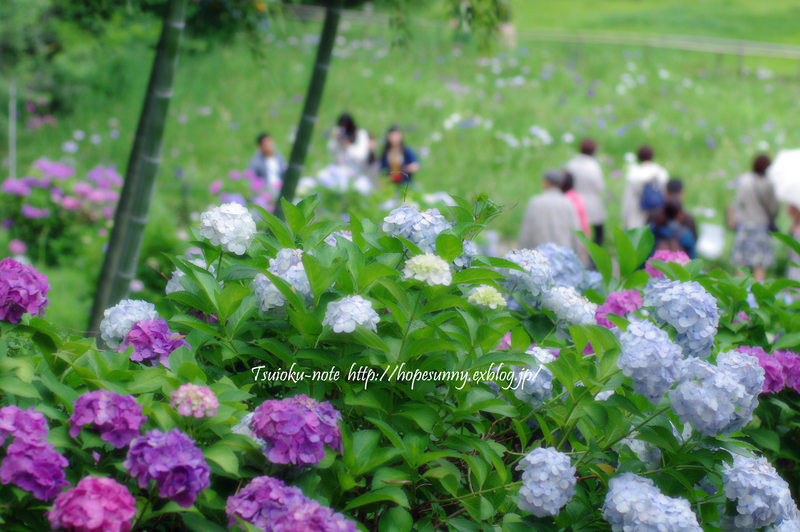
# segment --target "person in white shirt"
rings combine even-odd
[[[566,197],[560,188],[564,181],[565,174],[562,170],[550,169],[544,173],[544,184],[543,191],[529,200],[522,222],[518,244],[520,248],[534,249],[541,244],[551,242],[557,245],[573,249],[578,256],[585,260],[585,251],[580,240],[574,231],[581,231],[578,216],[572,202]]]
[[[650,213],[641,207],[643,191],[648,184],[652,183],[662,191],[669,180],[669,175],[666,169],[653,161],[654,154],[652,148],[648,146],[642,146],[637,153],[639,164],[631,166],[626,175],[626,187],[623,194],[622,207],[622,225],[628,230],[642,227],[647,225]]]
[[[283,179],[287,166],[286,160],[276,149],[274,141],[270,135],[266,133],[262,133],[257,138],[258,149],[249,162],[247,168],[253,172],[260,178],[265,180],[270,189],[275,190],[279,189]]]
[[[329,139],[327,147],[334,164],[345,167],[351,172],[352,176],[358,176],[367,174],[367,167],[370,151],[369,133],[365,130],[357,127],[351,115],[344,113],[340,117]]]
[[[605,183],[602,169],[600,164],[594,156],[597,146],[593,139],[588,138],[583,140],[580,146],[580,153],[574,156],[566,165],[566,171],[574,177],[573,190],[583,198],[585,204],[588,221],[593,230],[595,243],[602,246],[603,238],[603,225],[606,219],[607,215],[602,195],[605,191]]]

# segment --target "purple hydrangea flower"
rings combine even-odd
[[[24,203],[19,212],[25,217],[29,219],[37,219],[48,218],[52,212],[48,209],[40,209]]]
[[[784,383],[784,387],[791,387],[796,391],[800,392],[800,356],[793,352],[789,351],[777,351],[773,353],[773,357],[778,360],[782,367],[785,380]]]
[[[282,481],[268,476],[263,476],[255,478],[235,495],[227,498],[226,513],[230,519],[229,528],[234,525],[238,517],[262,530],[269,530],[279,515],[285,512],[288,508],[302,503],[307,499],[299,488],[292,486],[285,486]]]
[[[19,179],[8,178],[4,180],[0,189],[3,193],[13,195],[25,197],[29,196],[31,193],[31,187],[23,181]]]
[[[43,501],[52,499],[60,492],[62,487],[70,485],[65,480],[65,474],[64,470],[69,464],[66,458],[55,450],[50,443],[38,442],[34,444],[23,439],[16,439],[10,444],[0,467],[0,481],[4,484],[12,483],[20,489],[32,493],[35,498]]]
[[[140,428],[147,422],[147,416],[142,415],[142,408],[131,395],[122,396],[107,390],[98,390],[91,392],[85,393],[77,399],[74,410],[68,421],[71,426],[69,433],[72,438],[77,437],[83,426],[92,424],[95,432],[99,433],[102,440],[119,449],[124,448],[136,437],[140,435]]]
[[[53,504],[53,508],[47,515],[53,529],[63,528],[75,532],[129,532],[132,527],[132,521],[136,515],[135,499],[125,486],[110,478],[85,477],[73,488],[58,495]]]
[[[342,440],[338,422],[343,416],[327,401],[320,403],[302,394],[281,400],[267,400],[256,409],[252,427],[256,436],[266,441],[267,458],[273,463],[282,464],[290,463],[300,466],[318,464],[325,456],[324,444],[342,453]]]
[[[683,266],[689,263],[691,259],[689,257],[686,253],[681,251],[677,252],[673,252],[668,250],[657,250],[654,254],[645,264],[645,271],[650,275],[651,279],[660,279],[664,277],[663,273],[652,265],[651,264],[652,261],[660,261],[668,263],[676,263]]]
[[[59,162],[51,161],[45,158],[41,158],[33,163],[34,168],[40,172],[46,177],[57,179],[63,181],[68,179],[75,174],[75,170],[71,167],[65,164]]]
[[[358,528],[354,522],[349,520],[342,514],[334,512],[331,508],[322,506],[316,501],[308,499],[303,503],[291,507],[277,517],[269,530],[273,532],[357,532]]]
[[[171,398],[170,407],[177,407],[177,412],[185,417],[193,416],[197,418],[216,416],[219,405],[219,401],[213,391],[208,387],[191,384],[185,384],[179,387],[177,391],[171,393]]]
[[[784,388],[786,378],[784,372],[784,367],[781,362],[783,358],[768,354],[761,347],[755,346],[739,346],[735,351],[757,358],[760,366],[765,370],[765,377],[762,390],[762,393],[776,393],[780,391]]]
[[[117,349],[118,352],[124,352],[130,344],[134,346],[134,351],[129,360],[137,362],[150,362],[153,366],[157,366],[159,362],[169,369],[169,355],[180,346],[191,347],[178,333],[173,333],[164,318],[140,320],[134,323],[129,331],[125,336],[122,343]]]
[[[34,407],[24,410],[14,405],[0,408],[0,446],[4,444],[8,436],[13,436],[15,440],[21,440],[33,444],[37,442],[43,442],[47,435],[48,431],[47,423],[43,414],[34,412]]]
[[[614,314],[621,317],[625,317],[629,312],[633,312],[641,308],[643,304],[642,295],[636,290],[624,290],[621,292],[614,292],[610,294],[602,305],[597,308],[595,315],[597,324],[608,329],[612,329],[617,327],[605,317],[608,314]]]
[[[6,321],[17,324],[25,313],[41,317],[45,315],[45,308],[50,304],[46,294],[50,289],[47,277],[31,266],[26,266],[10,258],[0,260],[0,321]]]
[[[164,433],[156,429],[150,431],[132,441],[123,465],[138,482],[140,488],[145,489],[153,478],[159,489],[159,496],[176,502],[179,506],[187,508],[193,505],[198,494],[210,485],[210,468],[207,464],[202,452],[191,438],[176,428]]]

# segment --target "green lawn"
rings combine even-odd
[[[495,49],[493,58],[481,59],[473,45],[455,46],[448,31],[419,31],[408,50],[389,50],[383,29],[352,28],[341,33],[340,53],[334,60],[306,168],[312,174],[326,163],[324,134],[341,111],[352,111],[359,124],[379,136],[394,121],[407,129],[406,141],[425,156],[418,181],[427,192],[443,191],[466,196],[482,190],[513,209],[494,225],[505,238],[514,240],[525,202],[538,191],[542,170],[565,162],[576,149],[567,139],[591,135],[599,141],[610,187],[609,208],[613,223],[617,218],[625,153],[646,142],[654,145],[659,162],[688,182],[687,207],[709,209],[710,220],[721,224],[723,208],[733,194],[725,184],[747,167],[760,146],[773,154],[779,147],[800,147],[800,99],[795,77],[757,78],[760,61],[750,60],[751,74],[740,78],[731,59],[719,64],[714,55],[609,46],[584,46],[579,58],[573,45],[519,42],[519,50]],[[230,170],[243,168],[255,148],[254,136],[264,129],[273,133],[281,150],[289,155],[291,134],[299,116],[315,50],[303,37],[318,34],[319,24],[288,21],[273,42],[264,45],[264,61],[257,61],[243,44],[217,47],[206,53],[182,54],[165,140],[163,164],[155,197],[153,238],[174,232],[182,223],[174,213],[180,212],[182,180],[190,184],[189,210],[200,212],[213,200],[207,189],[212,180],[225,178]],[[103,142],[95,146],[83,140],[75,157],[83,171],[100,162],[113,163],[124,170],[153,55],[144,49],[131,51],[120,90],[108,95],[86,92],[72,114],[60,117],[57,126],[22,132],[19,142],[20,168],[40,157],[61,158],[61,145],[77,130],[100,134]],[[566,2],[557,6],[519,1],[516,6],[521,27],[579,27],[646,31],[673,27],[657,13],[683,13],[662,2],[602,2],[603,11],[590,2]],[[70,275],[87,277],[85,270],[54,275],[53,315],[75,329],[84,327],[90,281],[69,281]],[[669,33],[688,33],[692,16],[724,2],[691,3]],[[756,7],[744,2],[726,2],[732,15],[724,21],[745,20]],[[771,2],[763,21],[792,9],[789,2]],[[554,141],[546,146],[530,133],[532,125],[547,130]],[[774,34],[788,41],[797,30],[776,22]],[[721,25],[709,27],[709,33],[745,37]],[[110,139],[111,119],[119,120],[120,138]],[[747,38],[765,40],[754,28]]]

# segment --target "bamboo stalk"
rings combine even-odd
[[[341,15],[341,0],[331,0],[332,5],[326,9],[324,24],[318,47],[315,65],[311,78],[290,159],[288,168],[285,174],[281,190],[280,196],[290,202],[294,199],[297,184],[303,170],[308,149],[315,125],[328,71],[330,67],[331,57]],[[281,202],[277,201],[275,215],[282,219],[283,215]]]
[[[174,77],[177,67],[180,38],[184,27],[187,0],[169,0],[164,17],[164,23],[158,44],[145,99],[127,169],[124,184],[115,215],[113,228],[96,292],[88,330],[96,336],[105,310],[128,296],[130,282],[135,276],[137,264],[161,158],[161,152],[168,108],[173,92]]]

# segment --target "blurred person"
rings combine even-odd
[[[354,176],[366,174],[366,167],[369,156],[369,133],[365,130],[357,127],[354,120],[350,114],[344,112],[337,121],[337,126],[332,132],[327,147],[336,165],[347,167]]]
[[[572,203],[576,212],[582,232],[588,237],[590,237],[589,225],[586,205],[583,197],[574,190],[574,178],[570,172],[564,172],[564,177],[563,182],[560,188],[564,194]]]
[[[674,200],[678,200],[683,206],[685,194],[684,184],[681,178],[672,178],[667,183],[666,188],[665,201]],[[689,228],[696,239],[698,238],[697,224],[695,218],[684,209],[682,212],[682,217],[681,224]]]
[[[601,196],[605,191],[606,186],[601,165],[594,156],[597,146],[593,139],[585,138],[580,145],[580,153],[574,156],[566,165],[566,170],[573,176],[575,192],[581,196],[585,204],[588,223],[592,228],[594,233],[594,242],[601,246],[603,241],[603,225],[607,216],[604,202]]]
[[[675,252],[683,251],[692,259],[696,259],[696,238],[690,229],[682,223],[685,215],[680,201],[674,198],[666,201],[653,220],[648,226],[655,239],[651,257],[657,250],[665,250]]]
[[[257,136],[257,150],[248,163],[247,169],[253,171],[260,179],[265,179],[269,187],[273,190],[280,187],[285,172],[287,168],[287,163],[283,155],[278,152],[273,139],[269,133],[263,133]]]
[[[731,209],[731,218],[735,221],[736,231],[731,257],[732,265],[750,268],[754,279],[758,282],[763,282],[766,277],[766,270],[775,264],[774,252],[772,248],[770,231],[778,231],[773,225],[778,214],[780,205],[775,196],[773,185],[765,176],[771,161],[767,155],[762,154],[755,158],[752,170],[739,178],[739,185]]]
[[[626,175],[626,187],[623,194],[622,207],[622,221],[625,229],[630,230],[647,225],[648,221],[654,210],[664,205],[663,189],[670,178],[666,169],[653,161],[654,153],[650,146],[642,146],[637,152],[638,164],[632,165]]]
[[[573,204],[564,194],[561,189],[564,182],[565,173],[557,169],[549,169],[544,174],[543,191],[529,200],[522,222],[518,244],[520,248],[534,249],[541,244],[551,242],[558,245],[573,249],[578,256],[585,260],[585,254],[582,244],[577,236],[573,231],[581,231],[580,223]]]
[[[786,273],[786,278],[795,281],[800,281],[800,256],[797,252],[790,248]],[[797,240],[800,240],[800,207],[793,204],[787,204],[787,214],[792,218],[792,224],[790,232],[791,236]]]
[[[417,157],[413,150],[405,145],[402,132],[397,125],[393,125],[387,132],[385,145],[380,159],[381,169],[386,172],[391,182],[399,184],[404,184],[410,182],[414,173],[418,171],[421,166]]]
[[[377,142],[373,134],[369,132],[369,153],[366,165],[366,173],[374,187],[378,185],[378,175],[381,168],[380,161],[377,155]]]

